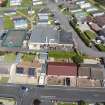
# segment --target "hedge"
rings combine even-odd
[[[85,32],[84,30],[84,34],[89,38],[87,39],[91,39],[89,40],[95,39],[96,35],[95,33],[89,30],[86,30]]]
[[[102,44],[97,44],[95,45],[97,49],[101,51],[105,51],[105,46]]]
[[[73,21],[70,21],[71,26],[72,26],[79,36],[89,48],[90,46],[90,44],[91,42],[85,34],[81,32],[81,31],[76,25]]]

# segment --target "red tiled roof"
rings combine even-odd
[[[96,31],[100,31],[101,30],[101,26],[100,28],[96,23],[92,23],[88,25],[90,26],[92,30]]]
[[[99,16],[95,17],[95,20],[97,24],[101,27],[103,27],[105,24],[105,15],[101,15],[103,16]]]
[[[48,69],[47,74],[50,75],[57,75],[70,76],[76,76],[77,74],[77,68],[75,64],[66,63],[56,62],[49,62],[48,65]]]

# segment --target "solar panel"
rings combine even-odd
[[[35,68],[29,68],[28,71],[28,75],[30,76],[34,76],[35,74]]]
[[[24,68],[20,67],[17,67],[16,72],[16,73],[21,74],[25,73],[24,72]]]

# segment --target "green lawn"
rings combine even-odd
[[[84,34],[91,40],[96,38],[96,36],[95,32],[89,31],[91,30],[86,30],[85,32],[84,30]]]
[[[51,51],[48,53],[49,57],[60,58],[71,58],[75,55],[77,54],[74,52],[70,52],[58,51]]]
[[[8,53],[4,55],[4,61],[7,63],[13,63],[16,59],[16,54],[12,53]]]
[[[22,0],[22,4],[20,5],[25,6],[32,6],[32,0]]]
[[[62,103],[58,103],[58,105],[78,105],[78,104],[74,102],[75,103],[68,103],[60,102]]]
[[[0,84],[4,83],[8,83],[9,77],[1,77],[0,82]]]
[[[30,62],[34,60],[35,56],[35,54],[32,54],[28,53],[30,54],[26,53],[25,54],[24,53],[22,57],[23,61],[29,61]]]
[[[14,24],[12,20],[9,16],[5,16],[4,19],[4,28],[7,29],[13,29],[14,28]]]
[[[105,46],[102,44],[98,44],[100,45],[95,45],[98,50],[104,52],[105,52]]]
[[[26,9],[17,9],[17,11],[18,11],[24,14],[24,15],[28,15],[28,10]],[[18,13],[17,12],[17,14],[18,14]],[[20,15],[20,14],[19,13],[19,15]]]

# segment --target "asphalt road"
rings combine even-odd
[[[61,25],[61,26],[64,30],[68,32],[72,32],[73,34],[73,38],[75,42],[75,43],[77,46],[80,52],[87,55],[95,57],[105,57],[105,52],[101,52],[97,50],[95,50],[86,46],[82,40],[81,40],[77,34],[70,25],[67,17],[64,15],[63,14],[58,8],[56,3],[55,3],[51,0],[47,0],[47,5],[49,9],[53,12],[55,16],[59,21]]]
[[[17,101],[17,105],[32,105],[32,103],[34,99],[38,99],[42,101],[41,105],[52,105],[52,100],[63,101],[67,102],[74,101],[84,100],[88,102],[104,102],[105,100],[105,89],[103,88],[84,88],[86,89],[79,88],[81,89],[77,88],[73,88],[59,87],[39,87],[31,86],[27,85],[28,88],[29,86],[29,90],[30,91],[26,92],[22,90],[21,91],[21,86],[19,85],[0,85],[0,96],[9,97],[14,97]]]

